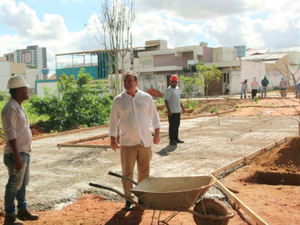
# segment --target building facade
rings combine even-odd
[[[33,45],[31,46],[27,46],[26,49],[20,49],[16,50],[12,53],[3,54],[6,59],[6,61],[20,63],[25,63],[26,66],[30,68],[35,68],[40,69],[47,68],[47,51],[45,47],[38,47],[37,45]]]
[[[259,82],[265,74],[270,81],[269,89],[273,89],[279,86],[280,78],[284,75],[287,80],[291,80],[288,71],[294,70],[296,79],[299,79],[298,71],[300,67],[300,61],[299,52],[289,52],[275,55],[268,52],[247,51],[245,46],[225,47],[218,47],[216,48],[208,47],[206,43],[201,43],[198,45],[168,48],[167,41],[161,40],[146,41],[144,46],[138,47],[133,47],[124,58],[124,70],[132,69],[139,74],[138,88],[144,91],[154,90],[163,93],[169,85],[169,77],[174,74],[186,76],[190,76],[194,73],[189,69],[193,66],[201,62],[208,66],[215,64],[222,74],[220,81],[215,83],[208,92],[209,95],[223,95],[225,92],[225,84],[229,83],[230,87],[230,94],[239,94],[241,89],[241,82],[248,78],[249,84],[255,76]],[[56,55],[56,74],[58,78],[63,73],[77,77],[78,72],[82,67],[96,79],[108,79],[107,66],[99,54],[104,54],[104,50],[97,50],[95,51],[78,52],[59,54]],[[36,90],[41,90],[44,84],[50,85],[50,81],[36,81]],[[203,95],[203,87],[201,94],[200,88],[195,88],[193,96]],[[184,83],[179,80],[179,85],[184,96]],[[113,76],[121,79],[121,70],[119,76]],[[64,56],[68,60],[61,60]],[[57,82],[57,80],[52,80],[51,82]],[[42,97],[43,93],[38,93]],[[118,69],[122,68],[120,64]]]

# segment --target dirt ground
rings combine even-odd
[[[33,148],[31,168],[31,179],[28,190],[29,209],[40,214],[40,220],[26,224],[103,224],[114,225],[121,224],[132,225],[139,224],[146,225],[158,222],[158,212],[153,215],[153,210],[143,210],[136,208],[130,212],[124,210],[124,199],[112,192],[88,186],[89,182],[101,184],[122,191],[120,179],[106,175],[109,170],[121,174],[119,155],[110,149],[94,148],[66,147],[58,148],[57,144],[107,133],[108,129],[106,126],[97,128],[39,138],[33,142]],[[153,146],[153,157],[151,167],[151,176],[159,177],[190,176],[207,174],[284,137],[294,137],[298,135],[297,112],[295,108],[299,109],[299,103],[292,95],[287,98],[283,99],[277,97],[265,99],[261,99],[256,103],[248,99],[220,99],[211,101],[219,110],[219,115],[201,112],[183,115],[180,130],[180,138],[186,142],[175,147],[168,146],[168,138],[164,137],[159,145]],[[234,194],[268,224],[297,224],[300,218],[299,183],[291,183],[298,179],[300,159],[298,154],[300,142],[296,137],[292,142],[257,157],[248,165],[240,168],[226,177],[220,180],[223,184],[238,192]],[[208,191],[207,196],[219,199],[235,216],[229,220],[229,225],[256,224],[244,211],[236,211],[225,202],[223,195],[213,188]],[[257,178],[257,171],[287,174],[280,178],[279,184],[272,179],[274,183],[265,184]],[[192,213],[181,212],[174,218],[167,224],[195,224]],[[7,178],[5,167],[2,162],[0,170],[0,181],[3,185],[0,189],[0,205],[3,205],[4,185]],[[167,218],[172,213],[163,211],[159,219]],[[166,121],[162,121],[162,131],[167,132],[168,125]],[[106,138],[92,141],[97,144],[103,143]],[[3,223],[3,207],[1,211],[0,223]]]

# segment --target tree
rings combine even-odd
[[[183,81],[184,85],[184,91],[186,95],[187,103],[188,104],[189,104],[189,100],[195,87],[202,85],[203,81],[198,77],[196,73],[193,73],[193,77],[187,77],[182,75],[178,78]]]
[[[58,97],[55,93],[50,94],[49,90],[45,89],[45,98],[36,95],[31,97],[29,101],[32,105],[29,112],[34,113],[40,116],[45,116],[49,119],[41,124],[46,128],[46,131],[55,130],[59,131],[69,129],[80,126],[92,126],[105,124],[108,120],[112,101],[112,96],[107,93],[104,81],[95,82],[89,74],[84,72],[82,68],[78,75],[78,79],[76,80],[73,75],[69,76],[64,74],[60,78],[57,84],[61,97]]]
[[[130,29],[135,19],[135,4],[134,0],[102,0],[102,9],[100,13],[95,17],[95,21],[96,29],[92,31],[89,27],[88,30],[90,33],[104,50],[105,50],[108,55],[108,61],[106,62],[109,66],[110,70],[109,69],[111,87],[113,95],[116,96],[120,92],[119,65],[119,61],[121,57],[121,67],[122,74],[124,71],[125,57],[129,50],[129,44],[133,45],[132,44],[130,38]]]
[[[299,62],[297,65],[297,63],[293,65],[290,64],[290,61],[288,56],[286,56],[278,60],[274,66],[275,70],[279,72],[285,79],[288,83],[288,86],[293,86],[295,87],[295,93],[298,98],[299,96],[299,94],[297,90],[297,83],[299,82],[300,76],[299,77],[300,71],[300,66]],[[290,83],[292,80],[292,85]]]
[[[218,70],[216,65],[214,64],[211,66],[205,66],[202,61],[196,67],[199,76],[203,76],[205,91],[206,98],[208,97],[208,93],[212,86],[217,82],[219,82],[222,74],[220,70]]]

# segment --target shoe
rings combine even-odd
[[[182,141],[178,139],[177,138],[176,143],[184,143],[184,141]]]
[[[169,142],[169,145],[177,145],[176,141],[174,140],[173,140]]]
[[[14,215],[6,215],[4,221],[3,225],[23,225],[24,223]]]
[[[125,208],[125,210],[129,211],[133,210],[133,205],[130,201],[126,201]]]
[[[39,215],[35,214],[32,214],[30,211],[26,210],[24,211],[18,211],[17,215],[17,219],[18,218],[21,220],[37,220],[39,219]]]

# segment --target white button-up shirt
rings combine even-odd
[[[165,94],[165,100],[167,100],[169,104],[169,107],[172,113],[180,113],[181,111],[181,103],[180,94],[180,90],[177,86],[174,88],[171,86],[169,86],[166,91]]]
[[[9,144],[9,140],[17,139],[17,144],[18,152],[22,152],[29,153],[31,150],[32,135],[29,124],[28,119],[23,107],[20,105],[18,103],[15,99],[11,98],[6,104],[3,108],[1,114],[2,126],[5,136],[5,141],[4,154],[13,153],[13,152]]]
[[[124,146],[132,146],[137,145],[143,143],[145,147],[149,147],[153,145],[153,140],[152,135],[150,131],[150,125],[151,123],[154,130],[161,127],[158,114],[153,100],[151,96],[143,91],[137,90],[135,96],[128,95],[125,91],[120,94],[114,98],[112,105],[110,116],[109,132],[109,136],[117,137],[118,132],[117,128],[119,125],[120,131],[120,144]]]

